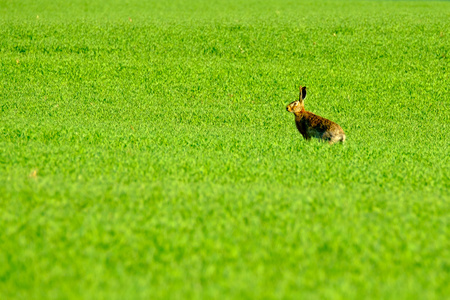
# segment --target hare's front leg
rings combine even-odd
[[[308,135],[307,127],[303,124],[300,122],[296,122],[296,126],[298,130],[305,140],[310,140],[311,137],[309,133]]]

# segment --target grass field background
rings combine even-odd
[[[145,1],[1,1],[0,8],[0,299],[172,299],[176,298],[235,299],[443,299],[450,294],[450,172],[449,2],[363,1]],[[340,123],[347,135],[347,143],[330,146],[318,141],[305,142],[295,128],[294,118],[284,107],[298,97],[298,85],[309,86],[306,109]]]

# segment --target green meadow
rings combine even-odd
[[[0,0],[0,299],[444,299],[450,295],[450,2],[408,1],[365,1],[219,0],[121,1],[117,0],[33,1]],[[345,143],[330,146],[317,140],[304,141],[294,125],[294,116],[286,111],[286,105],[298,98],[298,85],[307,85],[306,109],[338,123],[348,135]]]

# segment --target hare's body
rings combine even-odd
[[[312,137],[315,138],[322,139],[331,143],[335,142],[340,141],[344,142],[346,137],[342,128],[338,124],[320,116],[314,114],[308,111],[304,110],[300,112],[295,112],[295,118],[296,126],[299,131],[306,140],[308,140]]]
[[[306,96],[306,87],[300,87],[300,99],[291,103],[287,107],[287,111],[294,113],[296,126],[299,131],[306,140],[308,140],[312,137],[324,140],[331,144],[338,142],[344,142],[346,137],[344,131],[339,125],[332,121],[312,113],[304,109],[304,100]]]

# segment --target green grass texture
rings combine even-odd
[[[0,299],[444,299],[450,295],[450,85],[449,74],[450,36],[450,2],[390,1],[190,0],[146,1],[128,0],[22,1],[0,0]],[[286,111],[286,105],[298,98],[298,86],[308,86],[306,109],[340,124],[347,136],[346,143],[331,145],[316,140],[304,141],[295,126],[294,116]]]

